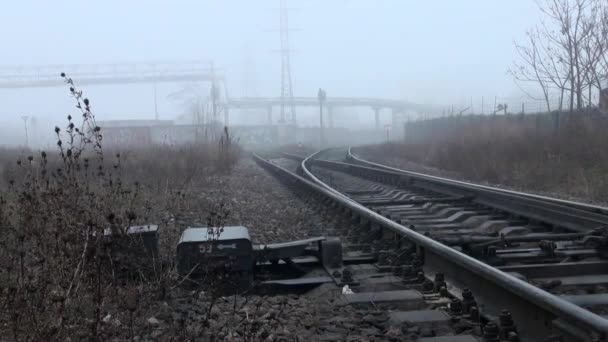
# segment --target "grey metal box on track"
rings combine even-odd
[[[192,276],[199,276],[209,270],[211,266],[225,265],[230,267],[228,273],[238,275],[238,287],[245,287],[250,285],[253,274],[253,250],[251,240],[247,228],[240,226],[232,226],[230,227],[224,227],[218,235],[217,230],[204,227],[202,228],[187,228],[182,234],[177,246],[177,266],[179,274],[183,276],[190,274]]]
[[[143,243],[146,249],[152,256],[157,257],[158,255],[158,225],[144,225],[142,226],[132,226],[127,229],[127,234],[132,236],[136,235],[142,237]]]
[[[106,228],[103,232],[104,238],[112,240],[113,239],[118,239],[124,241],[129,238],[129,243],[135,243],[135,245],[141,244],[145,251],[147,257],[157,258],[159,253],[158,244],[158,225],[147,224],[149,225],[130,226],[126,229],[125,234],[114,234],[111,228]]]

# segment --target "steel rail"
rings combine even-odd
[[[465,189],[474,190],[476,189],[483,190],[540,200],[544,202],[557,204],[595,213],[608,215],[608,207],[601,206],[555,198],[546,196],[493,187],[441,177],[429,175],[397,168],[369,161],[354,155],[352,151],[352,147],[349,147],[346,157],[347,161],[353,161],[358,164],[365,166],[382,169],[393,172],[396,172],[410,177],[434,181],[441,182],[445,184],[450,184]]]
[[[304,173],[310,180],[301,177],[271,162],[265,160],[254,154],[254,158],[264,166],[321,195],[328,199],[333,205],[341,207],[349,211],[354,215],[367,220],[372,224],[396,233],[417,245],[423,251],[425,268],[429,262],[435,265],[440,265],[447,276],[461,276],[475,277],[466,280],[473,282],[465,285],[472,287],[473,291],[491,290],[494,298],[481,298],[493,302],[499,302],[502,308],[506,308],[514,312],[514,319],[523,332],[540,337],[547,333],[546,329],[554,323],[557,327],[559,322],[567,322],[567,326],[574,326],[580,334],[598,334],[602,338],[608,336],[608,321],[592,312],[582,308],[468,256],[371,211],[335,190],[314,176],[307,165],[320,151],[303,160],[301,165]],[[588,335],[584,338],[580,335],[582,340],[591,340],[592,336]],[[533,331],[537,328],[540,333]]]
[[[608,226],[608,215],[579,208],[528,196],[522,196],[512,192],[503,192],[498,189],[488,188],[458,184],[452,181],[438,177],[429,178],[429,177],[414,175],[392,170],[356,164],[316,159],[313,162],[335,170],[351,172],[361,175],[374,176],[381,176],[396,183],[404,183],[437,192],[454,196],[459,195],[474,196],[473,201],[480,204],[514,214],[522,216],[576,232],[588,232],[594,229]]]
[[[352,164],[326,160],[320,160],[316,162],[327,164],[335,169],[339,166],[343,168],[364,168],[359,170],[372,171],[377,170],[391,176],[402,175],[423,187],[429,187],[430,189],[455,195],[464,193],[478,203],[524,216],[578,232],[587,233],[594,228],[608,226],[608,208],[600,207],[577,202],[573,202],[532,194],[506,190],[417,173],[393,168],[371,162],[355,157],[349,147],[347,159],[355,160],[358,164]],[[303,160],[303,157],[285,154],[285,157],[295,160]]]

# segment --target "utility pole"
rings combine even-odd
[[[154,79],[153,83],[154,91],[154,102],[155,120],[158,121],[159,119],[157,102],[157,77],[158,77],[156,69],[156,65],[154,65]]]
[[[153,85],[154,85],[154,102],[155,120],[158,121],[159,119],[157,102],[157,83],[155,78]]]
[[[221,134],[221,132],[217,132],[217,128],[221,129],[221,127],[215,127],[219,123],[218,116],[218,102],[217,104],[219,92],[217,85],[214,64],[212,61],[210,65],[211,81],[210,97],[211,99],[211,110],[212,120],[208,120],[212,123],[209,126],[210,131],[210,135],[212,140],[216,138],[218,133]]]
[[[318,93],[319,106],[320,116],[320,143],[322,148],[325,144],[324,128],[323,115],[323,105],[326,100],[326,93],[323,89],[319,88]]]
[[[295,105],[293,97],[293,88],[291,72],[290,59],[289,32],[288,10],[287,7],[286,0],[280,0],[280,35],[281,71],[281,95],[280,118],[281,122],[285,123],[286,118],[286,114],[289,114],[289,119],[294,125],[296,122],[296,118]],[[285,108],[288,104],[289,108]]]
[[[195,137],[195,141],[196,143],[200,143],[201,138],[200,137],[202,124],[201,126],[201,107],[200,98],[197,98],[196,101],[195,106],[196,124]]]
[[[211,66],[211,91],[212,111],[213,121],[217,121],[217,91],[215,76],[215,74],[214,65],[212,61]]]
[[[27,147],[29,146],[28,131],[27,122],[29,118],[29,116],[24,116],[26,115],[20,117],[24,121],[25,135],[25,146]]]

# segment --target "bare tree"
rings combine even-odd
[[[532,82],[537,84],[541,89],[547,105],[547,111],[551,110],[549,98],[551,92],[557,90],[559,94],[559,108],[561,112],[565,95],[569,95],[569,108],[572,113],[576,109],[581,109],[586,103],[591,104],[594,92],[601,90],[601,82],[606,76],[607,31],[607,6],[604,0],[538,0],[539,9],[545,16],[539,25],[527,33],[528,40],[523,44],[515,44],[521,61],[515,63],[509,71],[517,81]]]
[[[534,82],[538,84],[542,91],[545,103],[546,103],[547,111],[551,111],[550,100],[550,78],[542,60],[543,56],[542,53],[544,49],[539,46],[540,40],[537,31],[529,31],[526,33],[528,40],[526,45],[520,45],[515,43],[516,49],[522,62],[514,62],[514,66],[509,69],[509,73],[513,76],[516,82]],[[533,98],[531,95],[520,87],[527,95]]]
[[[590,33],[583,42],[583,59],[586,70],[586,79],[588,90],[587,100],[590,107],[594,102],[594,92],[597,91],[598,97],[598,101],[602,90],[603,82],[608,79],[608,3],[597,1],[594,5],[592,11],[592,16],[583,24],[588,27]]]

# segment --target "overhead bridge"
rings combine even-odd
[[[329,97],[325,100],[324,105],[327,109],[330,128],[333,124],[333,109],[337,107],[369,107],[374,111],[375,117],[375,125],[378,130],[381,122],[379,118],[381,110],[386,109],[391,111],[393,124],[397,121],[397,115],[409,112],[427,113],[439,110],[435,106],[415,103],[401,100],[374,98],[350,97]],[[319,101],[317,97],[294,97],[293,100],[289,99],[281,99],[281,97],[242,97],[240,98],[229,98],[220,105],[227,109],[233,108],[240,109],[245,109],[252,108],[256,109],[265,108],[267,111],[268,122],[272,123],[273,107],[278,106],[282,104],[303,107],[319,107]]]
[[[33,66],[21,66],[0,67],[0,89],[53,87],[65,85],[64,81],[59,75],[64,72],[79,85],[110,84],[155,83],[166,82],[223,80],[223,77],[213,70],[209,62],[194,61],[190,62],[126,63],[100,64],[65,65]]]
[[[214,68],[209,61],[188,61],[182,62],[123,63],[101,64],[27,66],[0,66],[0,89],[34,88],[64,86],[65,82],[60,75],[65,72],[78,85],[152,83],[169,82],[218,81],[219,110],[223,112],[225,125],[229,123],[229,109],[263,108],[267,110],[268,124],[273,124],[272,112],[274,107],[283,105],[305,107],[315,107],[319,105],[318,97],[296,97],[292,98],[270,97],[245,97],[235,98],[228,95],[225,79],[222,72]],[[375,128],[380,129],[380,112],[388,109],[392,114],[393,127],[397,123],[399,115],[412,112],[421,113],[432,113],[440,111],[437,107],[400,100],[375,98],[355,97],[328,97],[324,103],[327,111],[328,126],[333,127],[333,109],[339,107],[366,107],[372,109],[375,114]],[[280,122],[284,122],[285,118],[280,117]],[[154,100],[156,104],[156,87]]]

